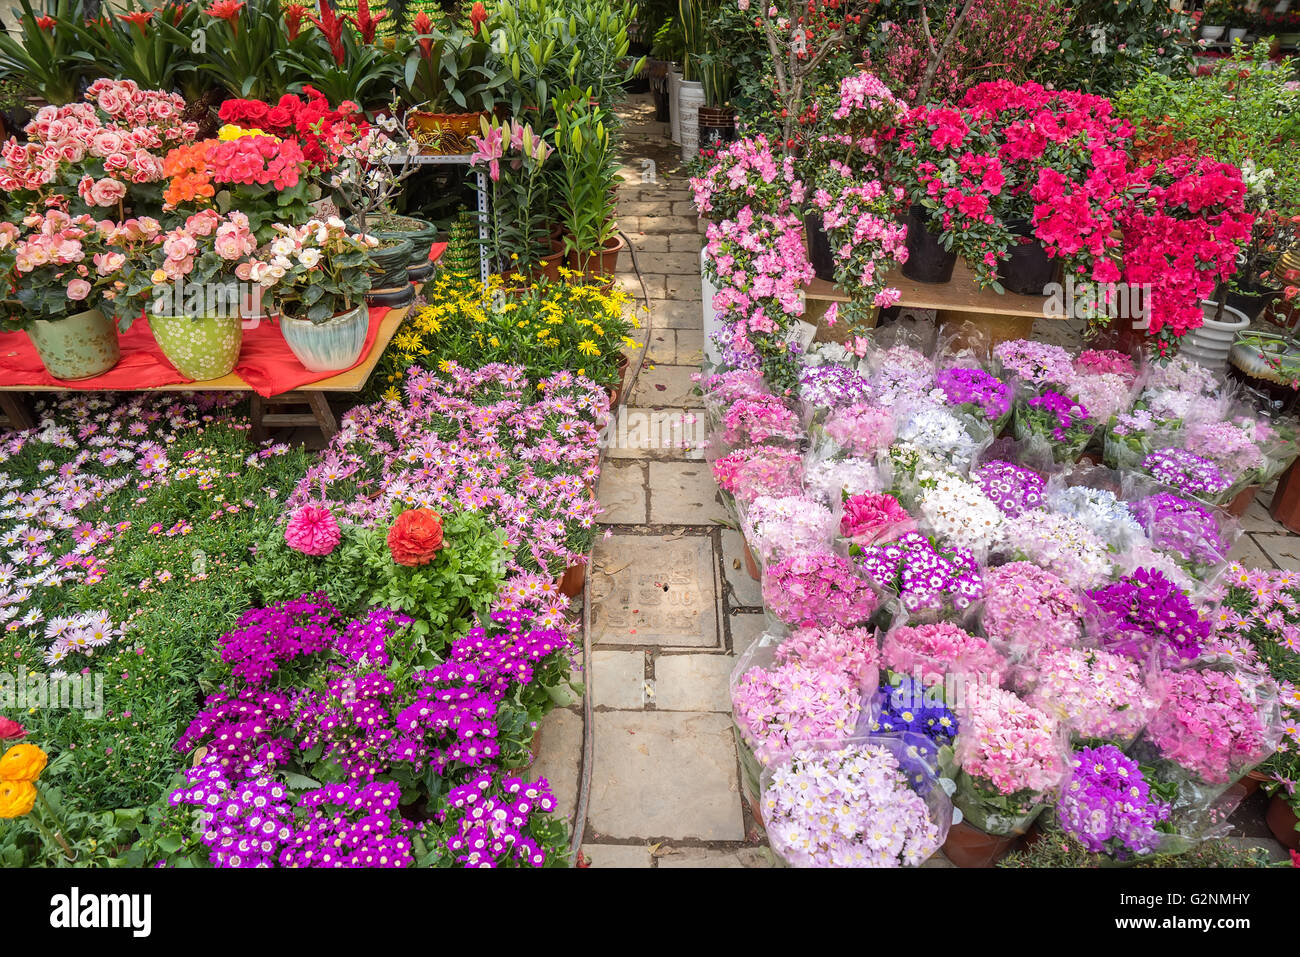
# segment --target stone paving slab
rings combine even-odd
[[[1300,537],[1289,534],[1259,534],[1252,536],[1271,561],[1279,568],[1295,571],[1300,569]]]
[[[738,657],[746,651],[751,644],[763,635],[766,625],[766,615],[762,613],[733,613],[728,616],[728,623],[730,632],[732,653]]]
[[[621,524],[640,525],[647,520],[646,466],[639,462],[626,463],[606,462],[602,469],[597,492],[602,511],[597,520],[603,524]]]
[[[697,394],[697,384],[692,377],[699,372],[698,366],[649,363],[641,369],[628,401],[633,406],[651,408],[703,408],[702,397]]]
[[[695,295],[689,299],[657,302],[652,305],[654,316],[653,320],[656,328],[668,328],[693,330],[702,330],[703,316],[702,305],[697,288]]]
[[[662,536],[614,535],[596,544],[589,590],[592,603],[592,644],[698,648],[719,648],[717,600],[712,543],[708,537],[693,535],[666,542]]]
[[[771,868],[773,864],[770,850],[759,847],[744,847],[733,850],[685,847],[663,847],[655,854],[656,868]]]
[[[652,461],[649,466],[650,509],[650,523],[655,524],[709,525],[715,522],[726,522],[729,517],[726,509],[718,499],[718,491],[709,466],[705,463],[684,463]]]
[[[653,858],[647,845],[584,844],[581,850],[590,867],[597,868],[651,868]]]
[[[598,712],[594,717],[598,748],[597,762],[593,770],[587,835],[593,839],[660,838],[713,841],[742,841],[744,833],[737,778],[737,762],[729,715],[680,712],[610,712]]]
[[[729,676],[736,660],[731,655],[717,654],[661,654],[655,658],[655,700],[657,711],[685,711],[730,713]]]
[[[641,710],[645,701],[645,680],[646,654],[640,651],[595,650],[592,654],[593,667],[596,677],[593,681],[593,706],[621,710]]]

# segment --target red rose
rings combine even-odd
[[[431,562],[443,545],[443,531],[441,517],[434,511],[427,509],[411,509],[400,514],[390,528],[387,539],[394,561],[399,564],[414,567]]]
[[[24,737],[27,733],[23,726],[16,722],[7,718],[0,717],[0,740],[17,739]]]

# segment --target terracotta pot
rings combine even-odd
[[[599,277],[612,276],[616,269],[619,255],[626,245],[620,236],[615,235],[608,239],[599,252],[593,253],[589,252],[585,253],[574,252],[569,254],[568,259],[569,268],[587,275]]]
[[[1270,516],[1290,531],[1300,533],[1300,472],[1294,462],[1280,478],[1269,508]]]
[[[1280,843],[1292,850],[1300,850],[1300,831],[1296,831],[1297,817],[1294,811],[1281,795],[1277,794],[1272,798],[1266,813],[1266,822],[1274,836]]]
[[[626,379],[629,366],[629,358],[624,354],[620,356],[617,369],[619,377],[618,391],[621,395],[626,389]]]
[[[572,598],[579,597],[582,593],[586,575],[586,567],[583,563],[569,566],[557,582],[560,593],[567,597]]]
[[[1271,780],[1270,776],[1257,771],[1251,770],[1235,784],[1244,789],[1244,793],[1243,798],[1248,797],[1255,793],[1264,782]]]
[[[1229,514],[1238,518],[1242,517],[1253,501],[1260,489],[1260,485],[1256,484],[1242,489],[1226,507]]]
[[[761,571],[750,547],[746,544],[745,553],[745,563],[748,574],[756,581],[761,581]]]
[[[559,271],[565,260],[565,255],[562,249],[542,257],[536,270],[536,275],[551,281],[557,281],[561,278]]]
[[[944,854],[955,866],[965,868],[985,868],[990,867],[1012,850],[1018,839],[1016,835],[1003,836],[991,835],[964,822],[951,826],[943,850]]]

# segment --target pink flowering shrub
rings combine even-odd
[[[715,221],[736,219],[742,208],[749,207],[755,212],[782,215],[787,213],[791,205],[803,202],[805,190],[795,171],[794,159],[790,156],[778,157],[764,134],[755,137],[739,139],[719,149],[703,173],[689,180],[695,204],[700,215]]]

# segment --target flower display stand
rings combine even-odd
[[[1031,337],[1035,319],[1055,318],[1047,313],[1048,298],[979,288],[968,266],[959,259],[950,282],[935,284],[917,282],[906,277],[897,268],[888,274],[887,285],[901,291],[899,306],[915,309],[935,310],[938,326],[961,341],[976,339],[989,345],[1008,340]],[[848,302],[848,295],[830,283],[815,279],[804,289],[808,304],[805,320],[811,322],[824,313],[831,302]]]

